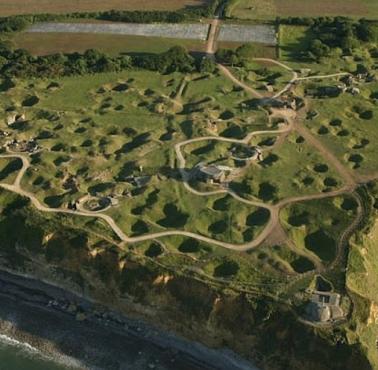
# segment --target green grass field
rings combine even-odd
[[[331,2],[326,0],[310,1],[312,0],[289,0],[285,1],[279,0],[233,0],[229,2],[226,12],[227,16],[242,19],[265,20],[272,20],[278,17],[307,17],[330,16],[346,16],[356,18],[364,18],[378,19],[378,3],[374,0],[336,0]]]
[[[291,135],[289,139],[280,146],[269,152],[269,146],[264,160],[258,164],[253,165],[248,168],[242,179],[231,184],[235,190],[247,197],[255,197],[267,202],[277,202],[282,199],[294,196],[298,194],[313,194],[336,189],[342,185],[342,181],[337,174],[334,169],[327,166],[325,172],[317,169],[325,164],[321,156],[305,143],[301,142],[296,135]],[[264,148],[264,138],[260,142],[257,136],[257,143]]]
[[[22,164],[20,160],[16,159],[12,159],[0,158],[0,181],[5,183],[12,184],[16,178],[17,174],[22,167]]]
[[[128,0],[127,2],[120,0],[111,0],[106,2],[99,0],[57,0],[53,1],[47,0],[2,0],[0,3],[0,13],[2,16],[6,16],[18,14],[65,13],[80,12],[92,12],[110,10],[114,9],[119,10],[144,10],[148,9],[153,10],[175,10],[183,8],[186,6],[197,6],[206,4],[206,0]]]
[[[174,96],[183,76],[179,74],[164,75],[143,71],[127,71],[122,73],[100,74],[91,76],[57,79],[51,88],[51,81],[40,80],[33,83],[18,81],[16,88],[4,93],[3,107],[25,112],[28,122],[15,129],[19,140],[37,137],[43,150],[32,158],[33,169],[28,170],[21,185],[50,207],[62,207],[88,193],[103,196],[119,194],[119,206],[112,208],[109,212],[127,234],[132,235],[168,229],[179,229],[197,232],[216,239],[239,243],[250,241],[259,233],[266,222],[254,225],[248,218],[257,210],[231,199],[220,200],[216,197],[203,198],[192,195],[185,190],[171,166],[175,165],[174,143],[199,134],[207,127],[203,125],[204,109],[220,116],[228,109],[236,113],[240,110],[239,103],[245,99],[244,95],[234,89],[223,77],[194,75],[182,97],[183,111],[179,112],[168,96]],[[141,175],[152,176],[147,188],[136,189],[124,179],[131,175]],[[76,184],[74,191],[66,185],[68,180],[74,176]],[[29,101],[32,95],[37,104],[28,106],[21,102]],[[213,97],[201,103],[205,96],[219,96],[216,102]],[[259,120],[263,115],[258,111],[254,119]],[[125,192],[132,193],[131,197],[124,196]],[[237,122],[242,125],[242,117]],[[227,130],[227,120],[223,125]],[[218,106],[224,100],[224,106]]]
[[[278,59],[286,63],[294,69],[307,68],[311,69],[312,74],[330,74],[340,72],[352,72],[356,69],[356,64],[353,58],[340,58],[340,56],[334,56],[324,57],[319,64],[308,58],[307,53],[310,43],[314,37],[308,27],[304,26],[280,25],[279,30],[279,57]]]
[[[311,36],[309,33],[308,27],[304,26],[300,26],[280,25],[279,30],[279,43],[280,59],[287,61],[298,61],[303,55],[304,50],[308,49],[311,40]]]
[[[239,139],[256,130],[277,130],[285,120],[270,117],[269,110],[255,105],[252,96],[219,73],[163,74],[141,70],[117,72],[55,79],[15,80],[15,87],[3,86],[0,96],[0,129],[11,133],[8,139],[0,138],[1,143],[13,137],[23,141],[35,137],[43,150],[31,156],[31,168],[26,172],[21,185],[48,207],[63,207],[89,194],[96,200],[114,196],[119,202],[106,211],[128,236],[136,236],[167,230],[186,230],[221,241],[241,244],[250,242],[260,234],[269,221],[269,213],[265,209],[247,205],[224,194],[201,197],[188,192],[183,185],[174,148],[177,142],[208,135]],[[347,196],[324,200],[305,202],[288,206],[281,213],[281,220],[291,240],[278,246],[271,241],[243,255],[183,237],[165,237],[157,247],[155,241],[127,245],[126,249],[143,257],[154,258],[170,267],[185,271],[191,268],[206,277],[231,279],[241,287],[252,286],[260,292],[274,292],[285,298],[306,286],[308,280],[295,282],[286,291],[285,285],[291,277],[320,268],[335,260],[338,238],[355,217],[354,203]],[[333,167],[299,135],[292,131],[282,142],[275,133],[252,137],[250,145],[264,148],[264,161],[252,163],[244,168],[230,157],[231,144],[209,140],[188,144],[182,148],[188,171],[199,162],[224,164],[241,170],[230,182],[230,188],[245,198],[274,204],[288,197],[328,192],[340,188],[344,183]],[[295,96],[306,97],[306,111],[316,111],[315,116],[300,112],[301,122],[357,175],[371,174],[376,169],[375,127],[377,82],[363,84],[359,95],[344,94],[336,98],[319,99],[308,95],[306,91],[337,84],[337,79],[302,82],[295,87]],[[264,78],[272,81],[277,92],[292,76],[285,71],[269,64],[250,64],[233,71],[253,87]],[[0,160],[0,180],[9,183],[15,179],[18,167],[9,160]],[[289,28],[285,45],[294,44],[307,31],[303,28]],[[26,122],[7,127],[6,118],[11,113],[26,113]],[[328,65],[307,64],[301,60],[297,67],[311,67],[311,73],[328,71],[339,72]],[[219,186],[194,180],[190,183],[196,190],[218,190]],[[130,176],[148,176],[148,183],[139,187],[128,180]],[[83,222],[92,232],[105,227],[102,223],[91,220],[90,226]],[[294,60],[291,65],[295,66],[296,56],[284,53],[285,58]],[[372,70],[376,61],[372,57],[368,65]]]
[[[252,62],[245,63],[243,67],[233,67],[232,70],[236,77],[259,92],[263,96],[272,96],[284,88],[292,78],[292,73],[281,67],[271,63],[263,62]]]
[[[262,44],[258,43],[250,43],[253,47],[253,52],[251,53],[251,57],[265,58],[276,59],[277,57],[277,49],[275,46]],[[219,49],[223,48],[228,49],[235,49],[244,44],[243,43],[233,42],[232,42],[221,41],[217,43]]]
[[[315,99],[311,101],[310,109],[318,113],[317,117],[305,121],[306,126],[335,153],[341,161],[357,175],[365,175],[375,173],[377,168],[378,148],[374,143],[378,140],[378,133],[375,119],[378,115],[378,108],[371,96],[378,90],[378,83],[371,83],[360,87],[362,93],[357,96],[353,96],[350,94],[343,94],[336,98],[322,99]],[[328,85],[334,85],[337,83],[329,81]]]
[[[193,195],[185,190],[180,183],[168,180],[159,182],[155,180],[144,193],[137,197],[123,200],[118,208],[113,208],[109,213],[129,235],[137,235],[152,232],[162,231],[166,229],[177,229],[191,231],[195,230],[199,234],[221,240],[236,243],[244,243],[251,240],[257,236],[269,218],[264,218],[261,222],[253,221],[252,215],[256,213],[257,209],[243,204],[228,196],[212,196],[204,198]]]
[[[329,263],[333,261],[337,252],[337,248],[338,238],[348,225],[352,222],[355,215],[357,204],[352,198],[346,197],[339,197],[337,198],[311,201],[290,205],[281,211],[281,219],[296,247],[321,263]]]

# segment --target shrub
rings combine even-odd
[[[145,252],[145,255],[148,257],[152,257],[150,258],[156,257],[162,254],[163,252],[163,250],[161,246],[157,243],[151,243],[149,247]]]
[[[237,274],[239,270],[239,265],[236,261],[226,258],[223,262],[216,267],[214,271],[214,276],[221,277],[229,277]]]

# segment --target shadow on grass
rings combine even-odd
[[[336,241],[323,230],[318,228],[318,230],[310,234],[305,237],[305,247],[314,253],[323,261],[328,262],[332,261],[335,257],[336,249]]]

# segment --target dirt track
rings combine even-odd
[[[251,132],[242,140],[211,136],[195,138],[179,143],[175,145],[175,150],[178,160],[178,167],[181,173],[184,183],[185,188],[192,193],[199,196],[206,196],[229,193],[234,199],[252,206],[268,209],[270,213],[270,220],[262,232],[253,241],[242,244],[236,244],[224,242],[195,233],[179,230],[173,230],[143,235],[136,237],[129,237],[121,230],[112,217],[102,212],[95,212],[85,211],[81,208],[77,211],[59,208],[49,208],[40,203],[36,196],[22,189],[21,184],[22,179],[26,171],[30,166],[30,161],[25,155],[19,154],[12,154],[0,155],[0,158],[18,158],[22,160],[23,164],[22,168],[19,172],[13,184],[0,183],[0,187],[13,192],[30,199],[32,203],[39,211],[53,213],[57,213],[72,214],[85,217],[95,217],[104,220],[112,229],[122,242],[131,243],[146,241],[168,236],[179,235],[193,238],[208,243],[237,251],[247,251],[256,247],[273,234],[278,231],[282,232],[282,228],[280,224],[279,213],[282,208],[292,203],[311,200],[321,199],[338,196],[353,191],[357,185],[352,176],[330,152],[302,126],[293,120],[293,112],[276,110],[272,113],[275,115],[283,115],[286,119],[289,125],[279,130],[267,130]],[[275,205],[268,204],[257,200],[248,200],[241,197],[229,189],[220,189],[208,192],[200,192],[192,188],[188,182],[188,177],[184,169],[186,161],[181,151],[181,147],[194,142],[213,140],[226,142],[247,143],[256,135],[269,134],[285,135],[293,130],[296,130],[327,159],[327,162],[333,165],[346,182],[345,186],[332,192],[287,198]]]
[[[178,166],[186,189],[197,196],[207,196],[228,193],[236,200],[250,205],[267,209],[270,213],[270,220],[262,232],[253,241],[242,244],[236,244],[224,242],[195,233],[179,230],[172,230],[144,235],[136,237],[129,237],[121,230],[112,217],[104,213],[85,211],[82,208],[76,211],[67,209],[46,207],[32,194],[22,189],[21,181],[30,164],[29,160],[25,155],[17,154],[0,155],[0,158],[21,158],[23,166],[12,185],[1,183],[0,187],[29,198],[34,206],[39,210],[43,212],[72,214],[87,217],[96,217],[105,221],[112,229],[122,242],[133,243],[157,239],[163,237],[177,235],[185,236],[218,246],[237,251],[247,251],[256,247],[269,238],[274,238],[274,234],[282,236],[283,230],[280,224],[279,215],[281,209],[289,204],[312,200],[323,199],[353,192],[353,191],[363,179],[356,180],[348,169],[342,165],[332,152],[315,137],[311,133],[306,127],[299,122],[294,110],[273,110],[273,115],[280,115],[284,117],[288,124],[285,128],[278,130],[268,130],[251,132],[242,140],[238,140],[213,136],[194,138],[175,145],[175,150],[179,165]],[[200,192],[192,188],[188,182],[188,177],[185,168],[186,162],[180,148],[190,143],[209,140],[248,143],[253,136],[269,133],[280,135],[285,139],[286,135],[293,130],[297,131],[306,141],[318,151],[328,164],[334,167],[344,181],[344,185],[339,189],[331,192],[287,198],[274,205],[269,204],[256,200],[248,200],[241,197],[229,189],[225,188],[207,192]],[[344,75],[339,73],[325,76],[311,76],[307,78],[299,78],[296,72],[286,65],[278,61],[264,58],[258,58],[254,60],[272,63],[292,72],[293,76],[289,83],[272,98],[278,98],[292,87],[294,82],[306,79],[329,78]],[[238,85],[257,98],[262,98],[261,94],[235,77],[225,66],[218,64],[220,71],[234,83]],[[208,37],[207,51],[210,57],[216,51],[216,35],[220,22],[218,18],[213,20]],[[352,227],[351,225],[343,234],[345,239]],[[345,242],[341,239],[340,243]]]

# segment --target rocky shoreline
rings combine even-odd
[[[198,370],[258,370],[255,366],[228,350],[214,350],[153,327],[143,322],[125,317],[91,301],[55,286],[36,280],[0,270],[0,334],[13,338],[20,342],[27,343],[49,357],[65,363],[67,368],[78,369],[102,369],[111,370],[115,369]]]

